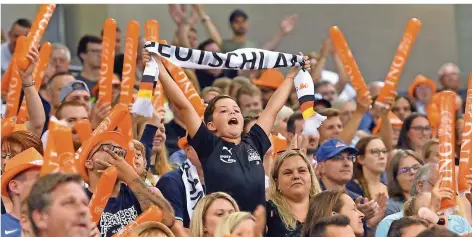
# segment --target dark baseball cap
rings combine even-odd
[[[242,10],[241,9],[238,9],[234,10],[231,14],[229,18],[229,22],[232,23],[236,18],[237,17],[241,16],[246,20],[248,19],[248,15]]]
[[[88,87],[85,82],[79,80],[75,80],[70,82],[61,88],[59,97],[59,101],[62,103],[68,95],[74,91],[81,90],[87,91],[90,94]]]
[[[316,157],[316,159],[318,163],[320,163],[328,160],[342,153],[343,152],[347,152],[350,154],[355,154],[359,151],[356,148],[348,146],[343,141],[336,138],[335,138],[324,141],[317,150]]]

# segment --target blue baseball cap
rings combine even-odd
[[[348,146],[343,141],[336,138],[335,138],[324,141],[317,150],[316,157],[316,159],[318,163],[326,161],[334,157],[343,152],[347,152],[350,154],[355,154],[359,151],[356,148]]]

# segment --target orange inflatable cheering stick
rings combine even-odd
[[[154,108],[153,107],[153,95],[156,84],[158,74],[157,68],[155,68],[148,63],[145,67],[136,100],[133,105],[132,112],[135,114],[141,115],[148,118],[152,118]],[[146,40],[157,42],[159,37],[159,25],[158,21],[154,20],[148,20],[145,24],[145,28]]]
[[[112,103],[112,86],[114,62],[115,51],[116,35],[116,21],[112,18],[106,18],[103,29],[102,49],[101,60],[100,76],[99,87],[99,96],[100,103]]]
[[[118,177],[118,173],[116,167],[111,167],[107,168],[101,176],[97,185],[95,188],[94,192],[89,204],[89,209],[92,216],[92,221],[97,225],[106,206],[113,189]]]
[[[438,148],[439,163],[440,187],[446,187],[451,189],[456,194],[455,161],[454,163],[455,149],[455,131],[454,127],[455,121],[455,106],[456,94],[451,91],[440,92],[435,102],[438,106],[440,117],[440,122],[438,132],[439,145]],[[450,215],[456,208],[456,204],[455,195],[453,195],[453,199],[442,199],[441,202],[440,209],[444,212],[446,216]]]
[[[344,36],[341,31],[337,26],[330,27],[330,34],[332,41],[337,53],[341,60],[344,66],[346,72],[351,79],[352,84],[356,91],[357,95],[364,95],[368,89],[362,75],[360,71]]]
[[[32,25],[29,33],[27,39],[26,46],[20,49],[19,53],[17,57],[18,68],[23,71],[27,69],[31,62],[25,57],[30,49],[34,47],[37,48],[43,35],[54,12],[56,5],[54,4],[42,4],[39,9]]]
[[[44,42],[41,47],[40,49],[39,56],[39,60],[33,71],[33,75],[32,75],[35,81],[35,89],[39,92],[40,87],[42,83],[43,77],[48,64],[51,53],[51,49],[52,49],[51,43],[47,42]],[[17,122],[19,123],[23,123],[28,120],[28,114],[27,109],[26,100],[23,100],[19,110],[18,115]]]
[[[472,155],[471,151],[472,145],[471,139],[472,141],[472,73],[470,73],[469,77],[467,93],[465,109],[464,114],[464,125],[462,133],[462,138],[460,154],[460,158],[458,180],[458,191],[460,195],[464,195],[470,193],[471,187],[466,182],[465,176],[470,174],[469,169],[472,168]]]
[[[19,69],[17,66],[17,57],[14,56],[12,60],[10,76],[6,104],[6,111],[5,118],[8,118],[16,116],[18,111],[20,98],[22,87],[22,80],[19,73]],[[22,48],[26,47],[26,36],[19,36],[16,43],[15,50],[17,52]]]
[[[79,137],[79,139],[82,144],[90,138],[92,134],[92,127],[90,121],[86,119],[82,119],[77,121],[76,121],[74,125],[74,128],[77,133]]]
[[[168,60],[162,57],[160,57],[161,60],[166,69],[167,69],[174,80],[191,103],[198,114],[201,118],[203,115],[205,110],[205,106],[202,99],[191,82],[182,68],[172,63]],[[168,43],[164,40],[159,43],[164,44]]]
[[[380,92],[378,97],[376,101],[376,104],[386,107],[389,105],[384,101],[391,93],[391,91],[395,91],[398,85],[398,83],[407,60],[412,47],[416,39],[418,33],[421,27],[421,23],[417,18],[413,18],[409,20],[409,21],[405,30],[399,46],[398,47],[386,77],[384,85]]]
[[[134,87],[136,75],[136,63],[137,53],[139,42],[139,36],[140,26],[138,22],[133,20],[128,23],[127,28],[125,43],[125,47],[123,67],[121,87],[120,96],[120,103],[131,104],[133,103],[133,97]]]
[[[128,237],[133,230],[138,225],[145,222],[149,222],[152,221],[157,222],[161,222],[162,220],[162,211],[157,207],[153,205],[140,215],[133,221],[131,222],[126,226],[119,232],[112,236],[115,237]]]
[[[57,132],[56,126],[58,126],[58,123],[54,121],[55,120],[51,118],[48,125],[48,130],[47,141],[45,150],[43,158],[43,165],[40,171],[40,176],[43,176],[52,173],[60,171],[60,164],[56,147],[56,146],[54,139],[56,130]]]

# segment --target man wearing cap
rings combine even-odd
[[[205,194],[204,187],[204,181],[203,170],[197,154],[193,147],[189,145],[186,137],[182,137],[178,142],[179,148],[185,152],[187,159],[180,167],[163,175],[159,180],[156,186],[161,192],[164,197],[168,200],[174,209],[176,221],[172,229],[176,236],[188,236],[189,233],[190,219],[193,213],[193,209],[196,204]]]
[[[12,158],[7,164],[1,178],[1,191],[3,198],[7,198],[10,199],[13,205],[12,212],[1,215],[1,225],[2,237],[21,237],[21,228],[19,220],[20,219],[21,203],[28,196],[32,186],[39,177],[40,170],[43,163],[43,158],[35,148],[29,148]]]
[[[78,120],[85,119],[89,120],[89,114],[86,107],[82,103],[78,101],[72,100],[73,101],[68,101],[61,104],[57,110],[56,117],[58,120],[62,120],[66,122],[69,128],[71,128],[74,147],[75,152],[80,148],[81,144],[77,131],[75,128],[75,124]]]
[[[75,80],[70,82],[62,87],[59,95],[59,99],[60,103],[71,101],[77,101],[84,105],[90,115],[91,124],[94,130],[103,120],[111,109],[111,105],[109,103],[97,104],[92,108],[90,91],[85,82],[79,80]]]
[[[343,141],[336,138],[332,138],[322,143],[316,153],[317,168],[317,172],[320,178],[319,180],[322,190],[344,190],[352,199],[356,201],[356,205],[359,210],[365,214],[365,220],[369,220],[377,214],[379,206],[375,200],[369,200],[360,196],[346,188],[346,184],[352,179],[353,173],[353,161],[357,152],[356,148],[347,145]]]
[[[75,80],[68,83],[62,87],[59,95],[59,99],[60,103],[71,101],[77,101],[83,104],[89,112],[91,111],[90,94],[90,92],[87,86],[83,81]]]

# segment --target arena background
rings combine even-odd
[[[383,81],[409,17],[418,17],[423,25],[412,51],[401,80],[399,89],[404,91],[417,74],[421,73],[437,81],[437,71],[443,63],[450,61],[458,64],[462,72],[462,87],[466,88],[468,75],[472,68],[472,5],[274,5],[208,5],[204,8],[219,30],[223,38],[231,37],[228,19],[230,12],[237,8],[245,10],[249,16],[249,39],[261,43],[270,38],[278,29],[281,18],[285,15],[296,13],[299,17],[295,30],[283,40],[277,50],[290,53],[318,51],[323,39],[328,33],[328,28],[333,25],[339,25],[348,41],[366,82],[377,80]],[[159,19],[161,37],[170,41],[173,37],[176,27],[169,14],[167,5],[159,4],[152,5],[136,4],[132,5],[86,4],[61,4],[57,8],[44,39],[53,42],[63,42],[70,48],[74,64],[79,64],[76,51],[79,38],[85,34],[99,35],[104,21],[108,17],[115,18],[124,35],[128,21],[133,19],[139,21],[142,29],[146,19]],[[7,33],[13,21],[20,17],[34,18],[39,4],[1,4],[1,26]],[[197,28],[199,42],[208,37],[205,30],[200,23]],[[332,68],[331,61],[327,68]]]

